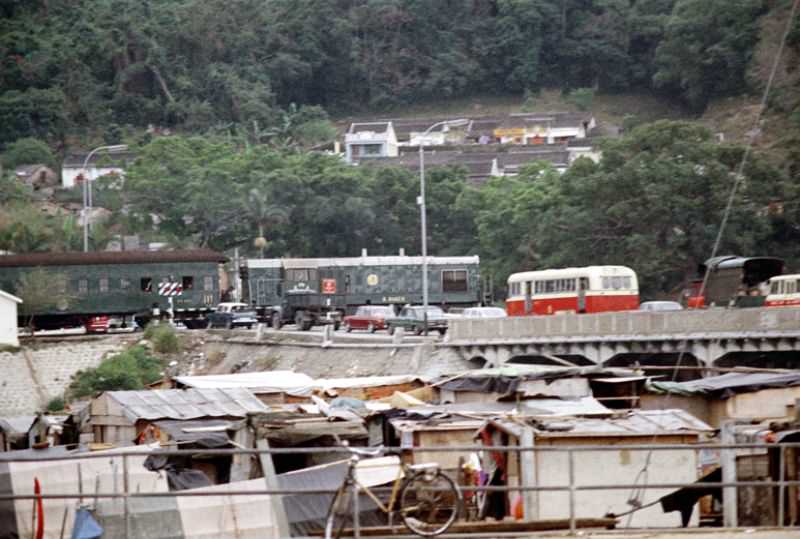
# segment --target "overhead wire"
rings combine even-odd
[[[800,5],[800,0],[793,0],[790,12],[780,45],[775,55],[769,77],[762,96],[759,109],[747,140],[741,160],[736,170],[731,188],[709,259],[716,257],[718,252],[731,214],[738,190],[744,178],[744,170],[749,160],[752,150],[772,88],[781,58],[797,12]],[[647,488],[649,470],[654,450],[650,449],[647,454],[642,468],[637,475],[634,484],[638,485],[640,478],[642,482],[641,487],[633,487],[628,502],[632,509],[614,516],[628,516],[626,527],[630,526],[634,513],[642,509],[656,504],[658,500],[643,504],[641,500],[644,496]],[[682,347],[671,375],[670,381],[675,382],[679,373],[683,359],[687,352],[688,339]],[[697,297],[704,297],[710,273],[712,268],[707,264]],[[666,409],[672,394],[668,391],[658,410],[662,411]],[[674,17],[677,10],[677,3],[671,16]],[[657,434],[654,433],[651,444],[655,442]]]

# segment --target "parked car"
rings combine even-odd
[[[507,313],[504,309],[497,307],[472,307],[464,310],[462,314],[463,318],[500,318],[507,317]]]
[[[386,319],[395,317],[394,308],[390,306],[366,305],[357,308],[355,314],[344,317],[343,323],[345,330],[349,332],[355,329],[364,330],[373,333],[377,330],[386,329]]]
[[[671,311],[684,310],[681,304],[675,301],[647,301],[641,303],[639,307],[640,311]]]
[[[225,302],[218,305],[216,310],[208,315],[208,328],[221,327],[229,329],[236,327],[246,327],[249,329],[258,323],[255,310],[247,304],[243,303]]]
[[[386,321],[388,331],[392,334],[401,327],[417,335],[424,333],[425,325],[425,308],[422,306],[406,306],[401,311],[399,315]],[[447,329],[447,319],[443,310],[440,307],[432,306],[427,307],[427,326],[429,331],[437,331],[443,335]]]

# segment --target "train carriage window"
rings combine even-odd
[[[99,291],[102,293],[107,293],[109,290],[109,280],[107,277],[103,277],[99,279]]]
[[[770,293],[773,294],[779,294],[779,286],[780,282],[778,281],[774,281],[776,282],[771,283],[770,289]]]
[[[588,277],[580,277],[579,280],[579,290],[581,290],[585,291],[589,289],[589,281]]]
[[[80,279],[78,282],[78,293],[81,295],[87,295],[88,293],[88,280],[86,279]]]
[[[443,292],[462,292],[468,290],[467,275],[467,270],[442,270],[442,288]]]
[[[120,278],[120,289],[124,291],[129,289],[130,287],[130,280],[126,278]]]
[[[204,279],[204,291],[213,291],[214,288],[213,283],[213,277],[211,276],[205,276]]]
[[[183,276],[182,279],[182,288],[184,291],[188,290],[192,290],[193,288],[194,279],[193,276]]]
[[[142,277],[140,280],[140,290],[144,292],[152,292],[152,288],[153,284],[152,281],[152,277]]]

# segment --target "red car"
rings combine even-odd
[[[391,318],[395,316],[392,306],[381,306],[367,305],[358,307],[356,313],[345,317],[343,322],[345,330],[349,332],[355,329],[361,329],[369,331],[371,333],[379,329],[386,329],[386,319]]]

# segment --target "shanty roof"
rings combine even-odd
[[[0,298],[19,304],[23,302],[24,301],[20,298],[4,291],[0,290]],[[2,257],[0,257],[1,261]]]
[[[499,418],[488,421],[518,437],[525,426],[532,426],[538,437],[560,438],[558,437],[648,436],[671,435],[685,433],[706,433],[715,430],[707,424],[683,410],[676,409],[666,410],[632,410],[622,415],[600,418],[583,417],[575,418],[537,418],[533,421],[520,417],[512,419],[506,418]]]
[[[188,376],[178,376],[173,379],[182,386],[193,388],[214,388],[218,389],[229,388],[245,388],[257,393],[271,393],[282,392],[308,386],[313,383],[313,379],[308,375],[291,371],[270,371],[266,372],[241,373],[218,375]]]
[[[216,262],[221,263],[227,261],[226,257],[220,253],[207,249],[193,249],[189,250],[161,251],[136,251],[92,252],[34,253],[15,255],[0,255],[0,267],[42,266],[89,265],[156,263],[187,262]]]
[[[177,419],[184,420],[208,417],[245,417],[249,414],[267,412],[268,408],[249,391],[239,388],[228,388],[224,389],[151,390],[139,391],[110,391],[103,394],[119,404],[125,417],[134,422],[140,419],[150,420],[163,419]]]
[[[727,398],[737,393],[754,392],[762,389],[800,386],[800,372],[765,373],[761,372],[732,372],[717,376],[709,377],[686,382],[673,382],[651,381],[647,384],[647,389],[654,392],[673,393],[685,395],[709,395]]]

